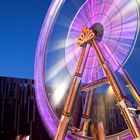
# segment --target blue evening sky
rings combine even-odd
[[[33,80],[34,66],[34,60],[36,48],[37,43],[40,30],[45,16],[49,6],[51,2],[51,0],[0,0],[0,76],[14,77],[25,78],[32,78]]]
[[[49,6],[52,0],[15,0],[11,1],[5,0],[0,0],[0,76],[14,77],[25,78],[29,78],[33,79],[34,71],[34,61],[36,48],[40,30],[45,16]],[[138,37],[137,43],[133,53],[125,66],[128,71],[132,77],[135,83],[140,87],[140,37]],[[69,23],[71,22],[67,21],[67,17],[65,17],[65,21]],[[69,7],[68,11],[72,13],[72,12]],[[67,34],[66,32],[61,36],[63,36]],[[63,29],[61,25],[59,26]],[[63,15],[62,18],[64,18]]]

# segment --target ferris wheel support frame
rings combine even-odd
[[[78,41],[78,45],[81,46],[86,43],[90,43],[93,48],[94,49],[96,53],[103,70],[105,71],[103,72],[105,72],[109,82],[113,89],[118,103],[118,105],[121,111],[127,125],[134,139],[135,138],[140,138],[139,127],[138,123],[136,121],[131,115],[127,107],[128,103],[129,104],[127,100],[125,98],[124,100],[123,93],[124,93],[118,80],[116,76],[112,70],[111,70],[106,61],[103,55],[94,38],[90,39],[89,39],[92,33],[92,31],[94,35],[94,31],[91,30],[86,27],[83,28],[87,28],[87,34],[83,35],[83,33],[81,33]],[[127,82],[130,81],[127,76],[125,78]],[[90,34],[88,33],[89,31],[90,33]],[[125,72],[124,75],[126,74]],[[131,84],[130,82],[129,84]],[[132,87],[133,89],[133,86]]]
[[[78,89],[80,85],[81,80],[83,73],[86,63],[89,51],[89,48],[88,49],[88,50],[86,49],[87,47],[85,44],[83,44],[82,49],[82,50],[79,61],[77,67],[75,74],[73,78],[72,83],[70,89],[68,93],[68,96],[66,100],[64,108],[63,113],[61,116],[60,122],[58,126],[57,132],[55,136],[55,140],[64,140],[66,135],[67,130],[69,125],[69,121],[70,122],[73,109],[76,99],[78,93]],[[87,50],[87,53],[86,52],[86,51]],[[83,31],[84,33],[84,30]]]
[[[114,63],[119,67],[121,68],[118,70],[122,78],[126,85],[126,87],[127,87],[134,98],[138,105],[139,107],[140,105],[140,92],[139,91],[130,77],[126,70],[120,66],[120,65],[113,55],[111,55],[111,57]],[[109,50],[105,48],[108,53],[111,54],[111,52],[109,51],[107,51]]]
[[[138,129],[139,127],[135,121],[135,120],[131,115],[127,107],[127,101],[123,98],[122,94],[123,92],[120,85],[118,80],[114,73],[113,72],[109,67],[101,52],[101,51],[98,46],[95,40],[93,39],[91,42],[92,46],[94,49],[102,66],[103,69],[106,74],[106,75],[115,94],[118,104],[119,107],[126,123],[134,139],[136,138],[140,138],[140,134]]]
[[[124,93],[118,80],[116,76],[112,70],[111,70],[106,61],[94,38],[94,34],[95,35],[93,31],[88,29],[87,27],[84,27],[80,36],[77,43],[79,46],[83,47],[75,74],[73,78],[73,81],[67,98],[64,109],[58,128],[55,138],[55,140],[64,140],[68,127],[70,121],[71,115],[73,108],[77,95],[78,88],[80,84],[81,79],[84,69],[87,57],[87,55],[85,60],[84,58],[86,47],[89,42],[94,49],[98,57],[99,61],[101,64],[102,68],[106,74],[106,75],[111,86],[114,91],[118,104],[119,107],[126,123],[134,139],[140,138],[139,127],[135,120],[131,115],[127,107],[128,103],[126,99],[124,99],[123,94]]]
[[[138,105],[140,108],[140,96],[139,98],[140,94],[138,90],[132,80],[127,72],[124,68],[121,68],[119,71],[125,83],[127,88],[129,89],[131,93]]]
[[[89,92],[91,92],[86,94],[86,98],[83,111],[81,120],[80,125],[80,130],[82,131],[82,135],[85,136],[87,136],[89,126],[90,120],[91,122],[91,118],[92,104],[94,92],[94,90],[90,90]]]

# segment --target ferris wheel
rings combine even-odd
[[[140,105],[140,95],[138,90],[123,66],[127,61],[133,51],[139,31],[139,14],[137,2],[134,0],[92,0],[82,1],[71,21],[67,34],[65,37],[66,42],[65,45],[65,56],[64,54],[65,65],[69,75],[73,78],[70,86],[68,89],[68,93],[60,120],[56,116],[51,106],[46,92],[45,73],[45,64],[47,52],[47,48],[51,46],[49,40],[56,22],[56,20],[67,2],[64,0],[53,0],[44,21],[41,31],[38,43],[35,62],[35,77],[36,99],[38,108],[42,119],[46,128],[52,137],[56,140],[61,140],[65,139],[69,140],[86,139],[93,139],[93,137],[86,134],[89,128],[91,118],[90,118],[92,110],[92,101],[95,89],[107,83],[110,84],[114,92],[117,102],[117,104],[126,123],[128,128],[128,137],[140,138],[140,121],[132,115],[128,108],[128,107],[132,107],[131,102],[126,98],[126,94],[123,89],[117,77],[116,72],[120,73],[126,85],[130,90],[139,107]],[[72,113],[79,90],[81,92],[87,92],[83,113],[81,117],[81,122],[79,128],[75,128],[70,125]],[[98,132],[98,139],[108,139],[105,135],[102,122],[96,128],[101,130]],[[127,136],[122,134],[122,139]],[[70,133],[75,129],[74,133]]]

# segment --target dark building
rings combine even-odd
[[[44,127],[38,112],[37,106],[36,105],[35,96],[34,81],[32,80],[13,78],[0,77],[0,140],[14,140],[17,135],[29,135],[31,136],[31,140],[51,140],[49,136]],[[93,109],[91,117],[94,124],[97,122],[103,121],[105,127],[106,135],[111,135],[127,129],[127,127],[116,104],[115,96],[114,95],[106,94],[99,94],[99,93],[94,95],[93,100]],[[80,121],[81,115],[82,117],[82,112],[85,102],[85,93],[79,93],[76,101],[72,117],[71,125],[76,126],[74,127],[79,127]],[[63,109],[64,103],[66,96],[65,96],[63,100],[59,106],[56,107],[58,108],[53,108],[55,113],[60,117],[61,114]],[[48,95],[50,99],[54,91],[55,90],[51,88],[47,88]]]
[[[0,77],[0,140],[14,140],[17,135],[30,135],[32,140],[50,140],[49,136],[44,128],[38,112],[35,100],[35,96],[34,81],[32,80],[23,79],[13,78]]]
[[[94,123],[102,121],[104,123],[105,131],[107,136],[110,135],[114,135],[112,134],[118,133],[127,129],[126,123],[125,122],[120,111],[119,107],[117,106],[117,102],[115,97],[114,94],[107,93],[105,94],[101,94],[97,93],[99,94],[95,94],[93,100],[93,108],[92,115],[93,121]]]

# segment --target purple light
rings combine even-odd
[[[133,140],[133,138],[130,134],[130,136],[127,136],[123,138],[120,139],[122,140]]]
[[[58,121],[50,106],[47,96],[47,94],[45,90],[45,76],[44,69],[45,71],[44,65],[46,53],[47,44],[49,36],[50,33],[54,24],[54,21],[61,7],[64,2],[64,0],[54,0],[51,5],[47,14],[44,21],[38,42],[38,44],[36,54],[34,75],[35,79],[35,84],[36,94],[37,105],[44,124],[50,135],[50,136],[54,137],[55,134],[57,130],[58,122]]]
[[[103,54],[112,69],[115,71],[117,70],[125,64],[132,52],[133,51],[138,32],[138,19],[139,17],[138,12],[138,8],[137,4],[135,0],[122,0],[124,1],[118,0],[105,0],[101,1],[97,0],[88,0],[81,8],[78,12],[74,19],[69,30],[69,33],[67,37],[65,56],[67,67],[71,75],[73,75],[75,71],[80,54],[80,48],[76,46],[76,38],[78,38],[80,34],[83,27],[84,26],[90,27],[95,23],[100,23],[103,25],[104,29],[104,34],[101,42],[98,42],[98,45],[102,51]],[[97,57],[93,49],[92,51],[89,55],[88,61],[87,61],[82,80],[83,83],[90,83],[94,80],[98,80],[106,76],[102,70]],[[71,65],[76,66],[72,69],[71,70]],[[67,45],[69,44],[73,44],[71,46]]]

